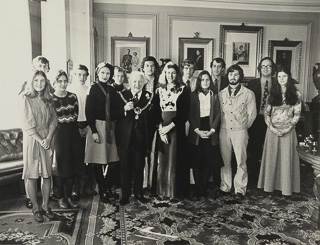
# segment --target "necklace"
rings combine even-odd
[[[135,118],[137,120],[139,119],[139,115],[151,104],[153,97],[153,93],[151,93],[151,96],[148,102],[143,108],[137,107],[134,108]],[[128,102],[123,96],[121,92],[122,91],[118,91],[118,93],[123,101],[126,103],[128,103]],[[148,98],[148,94],[146,94],[147,100]],[[128,100],[131,101],[132,101],[132,99]]]

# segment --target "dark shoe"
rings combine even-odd
[[[42,215],[46,216],[49,220],[53,220],[55,217],[54,213],[52,212],[51,208],[49,208],[46,210],[44,210],[41,206],[40,210],[42,214]]]
[[[135,199],[140,201],[142,203],[148,203],[150,200],[146,198],[142,195],[134,195]]]
[[[231,193],[229,192],[225,192],[220,189],[218,189],[215,193],[215,197],[217,198],[229,195]]]
[[[62,199],[58,199],[58,203],[60,208],[63,209],[68,209],[69,208],[68,204],[64,198],[60,198]]]
[[[50,196],[50,200],[55,201],[57,202],[59,199],[56,195],[52,194]]]
[[[240,193],[236,193],[235,198],[236,200],[240,201],[244,200],[245,196],[244,195]]]
[[[73,193],[72,191],[71,197],[72,201],[79,201],[80,200],[80,196],[79,193],[78,193],[74,191]]]
[[[40,223],[44,221],[44,219],[43,215],[42,215],[40,210],[36,210],[38,211],[33,211],[34,219],[38,222]]]
[[[181,201],[175,198],[171,198],[169,201],[169,202],[174,204],[179,202]]]
[[[73,208],[79,208],[80,206],[78,202],[72,200],[72,198],[68,198],[67,200],[70,207]]]
[[[26,207],[30,209],[34,208],[33,207],[33,205],[30,199],[28,198],[26,198]]]
[[[111,203],[110,198],[109,200],[108,194],[104,193],[102,193],[101,192],[100,197],[101,202],[106,203]]]
[[[120,203],[121,206],[123,206],[127,204],[129,204],[129,198],[121,198]]]
[[[200,201],[200,197],[196,195],[193,196],[189,199],[192,201]]]

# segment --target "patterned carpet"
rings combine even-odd
[[[47,221],[43,223],[38,223],[35,221],[31,212],[0,212],[0,244],[44,244],[48,245],[59,244],[78,244],[78,240],[79,230],[82,223],[84,214],[83,210],[55,210],[56,218],[51,221]]]
[[[117,204],[104,205],[104,210],[96,217],[103,222],[97,222],[96,237],[100,238],[102,244],[151,244],[193,244],[197,245],[204,244],[217,244],[221,245],[228,244],[273,244],[277,245],[296,244],[320,244],[320,231],[316,230],[315,225],[311,220],[311,216],[317,204],[311,193],[296,194],[291,197],[282,197],[279,193],[267,194],[260,190],[254,189],[248,191],[246,198],[241,203],[232,196],[227,196],[216,199],[209,198],[194,202],[187,200],[176,203],[171,203],[167,201],[159,201],[155,199],[150,204],[143,204],[132,199],[129,205],[120,208]]]

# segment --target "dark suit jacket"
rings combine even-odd
[[[125,102],[119,103],[118,110],[122,111],[122,117],[116,120],[115,137],[117,146],[127,150],[130,146],[130,140],[132,136],[133,130],[139,130],[140,135],[139,142],[140,142],[139,147],[142,151],[142,152],[146,154],[148,149],[152,143],[148,143],[153,136],[152,134],[150,137],[150,128],[156,127],[151,124],[161,120],[160,119],[160,112],[158,117],[154,111],[154,104],[156,100],[155,95],[152,100],[150,105],[143,111],[142,111],[137,120],[135,118],[135,114],[133,110],[127,112],[127,114],[124,113],[124,108]],[[141,96],[135,107],[144,108],[151,99],[151,93],[143,90]],[[127,101],[133,98],[131,90],[123,91],[122,93],[123,96]],[[151,117],[157,117],[159,119],[157,120],[154,118],[151,121]]]
[[[224,76],[221,77],[220,87],[220,91],[219,92],[228,86],[229,84],[228,78]]]
[[[195,129],[200,127],[200,103],[199,99],[198,92],[192,92],[191,95],[191,104],[189,116],[189,121],[190,125],[188,137],[188,142],[192,143],[190,144],[198,145],[200,137],[197,133],[194,132]],[[218,145],[219,141],[218,129],[220,124],[220,118],[221,116],[220,111],[220,107],[218,95],[214,94],[210,90],[210,100],[211,108],[209,118],[209,128],[213,128],[217,131],[210,137],[212,145]]]
[[[261,90],[261,82],[260,78],[255,78],[257,79],[250,80],[248,83],[247,88],[254,92],[256,101],[257,114],[259,114],[261,102],[262,97]],[[275,81],[276,83],[276,79],[272,77],[272,85]]]

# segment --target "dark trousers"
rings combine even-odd
[[[248,159],[247,164],[249,183],[251,179],[254,184],[257,182],[259,175],[261,162],[260,161],[262,157],[264,141],[265,141],[266,130],[267,128],[263,115],[257,115],[257,116],[254,122],[251,127],[248,131],[249,135],[248,148],[247,146],[248,154]]]
[[[72,192],[72,188],[74,181],[74,177],[70,177],[66,178],[58,176],[54,176],[54,181],[56,189],[57,187],[58,197],[59,199],[63,198],[67,198],[71,197]]]

